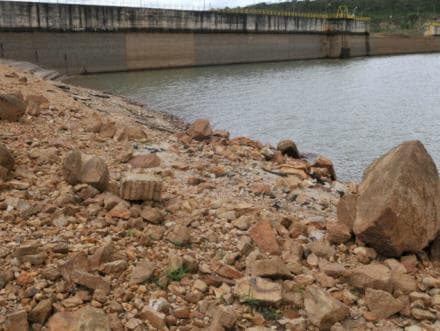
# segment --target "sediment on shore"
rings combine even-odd
[[[417,200],[417,219],[426,219],[426,235],[422,232],[412,246],[402,244],[387,231],[380,233],[382,219],[368,212],[380,208],[370,202],[369,194],[379,189],[373,180],[358,184],[338,182],[331,161],[322,156],[308,161],[301,158],[301,147],[290,140],[284,140],[274,147],[243,137],[229,137],[228,133],[211,127],[208,120],[198,120],[190,125],[121,97],[41,78],[20,68],[1,64],[0,73],[0,330],[147,330],[436,330],[440,303],[440,281],[436,260],[440,256],[437,243],[436,204],[426,209],[416,190],[407,190],[409,203]],[[396,168],[392,160],[411,155],[422,155],[416,161],[405,159],[405,163],[423,170],[416,180],[427,194],[425,200],[431,203],[438,182],[432,161],[419,143],[409,143],[392,153],[371,169],[366,178],[380,178],[381,168],[399,171],[386,187],[404,187],[410,168]],[[392,201],[399,201],[398,191],[383,192]],[[356,205],[369,222],[356,218]],[[391,210],[398,215],[402,206],[396,203]],[[425,247],[434,239],[430,250]]]

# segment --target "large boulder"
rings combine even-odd
[[[81,183],[85,183],[90,185],[101,191],[105,191],[108,185],[110,177],[109,172],[107,166],[103,160],[95,156],[91,156],[91,157],[84,159],[80,174],[79,179]]]
[[[63,175],[65,179],[69,184],[74,185],[81,183],[89,184],[90,185],[101,191],[105,191],[108,185],[110,176],[107,166],[103,160],[95,156],[86,155],[76,150],[75,150],[68,153],[65,158],[63,164]]]
[[[390,269],[383,265],[376,263],[372,263],[374,264],[361,265],[351,270],[349,275],[348,282],[351,286],[361,289],[371,288],[391,292],[393,288]]]
[[[203,140],[208,139],[212,136],[213,132],[209,122],[207,119],[198,119],[192,123],[187,132],[189,136],[193,139],[198,140]]]
[[[304,300],[305,309],[307,316],[311,322],[321,330],[329,330],[335,323],[343,320],[350,315],[350,310],[346,305],[334,298],[324,290],[315,285],[311,285],[306,288]]]
[[[353,230],[359,239],[375,248],[378,252],[386,256],[399,256],[406,252],[416,252],[425,248],[436,236],[440,228],[439,199],[440,191],[438,171],[434,162],[420,141],[408,141],[396,147],[371,164],[365,172],[360,187],[360,193],[357,204],[357,210]]]
[[[11,94],[0,94],[0,120],[4,120],[10,122],[15,122],[19,120],[25,113],[26,109],[26,105],[24,101],[22,93],[13,93]]]
[[[401,301],[395,298],[389,293],[384,291],[367,288],[365,292],[365,297],[364,299],[367,306],[371,312],[376,320],[381,320],[386,319],[402,310],[405,306]]]

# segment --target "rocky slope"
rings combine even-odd
[[[380,184],[380,168],[400,172],[386,183],[384,193],[367,181],[361,185],[337,183],[331,162],[323,157],[304,160],[292,141],[282,141],[276,149],[242,137],[230,139],[227,132],[213,130],[206,120],[197,121],[189,127],[163,114],[149,110],[122,98],[42,79],[13,67],[0,64],[0,330],[12,331],[33,330],[250,330],[440,330],[440,278],[436,260],[440,257],[440,244],[435,240],[430,252],[421,250],[438,233],[437,208],[438,176],[420,146],[410,145],[409,159],[423,155],[406,168],[395,169],[392,156],[369,171]],[[405,205],[417,204],[416,217],[405,216],[404,223],[411,231],[398,232],[400,238],[394,238],[383,224],[389,220],[386,202],[368,205],[368,194],[389,196],[392,214],[398,216],[402,208],[399,192],[406,194]],[[401,244],[412,231],[418,234],[412,246]],[[416,181],[406,180],[414,169],[423,173]],[[356,204],[370,220],[364,227],[364,217],[356,217]],[[421,190],[399,190],[409,185],[420,183]],[[425,220],[422,231],[416,230],[419,220]],[[371,244],[368,248],[360,238]],[[387,187],[398,188],[388,192]],[[353,227],[359,238],[353,236]]]

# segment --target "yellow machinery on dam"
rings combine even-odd
[[[435,21],[428,23],[426,27],[425,34],[427,36],[440,36],[440,21],[436,20],[438,21]]]
[[[292,17],[304,18],[321,19],[350,19],[359,21],[370,22],[370,17],[356,16],[349,13],[347,6],[340,6],[336,13],[296,12],[298,11],[279,11],[262,9],[244,8],[227,9],[215,10],[218,12],[231,13],[240,14],[263,15],[269,16]]]

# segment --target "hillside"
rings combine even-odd
[[[339,6],[344,5],[348,6],[350,12],[360,16],[367,16],[371,17],[371,31],[376,32],[407,33],[421,33],[424,29],[424,24],[428,21],[440,16],[440,0],[335,0],[331,1],[327,0],[318,0],[314,1],[296,1],[273,4],[260,3],[252,7],[261,9],[290,10],[305,12],[336,12]]]

